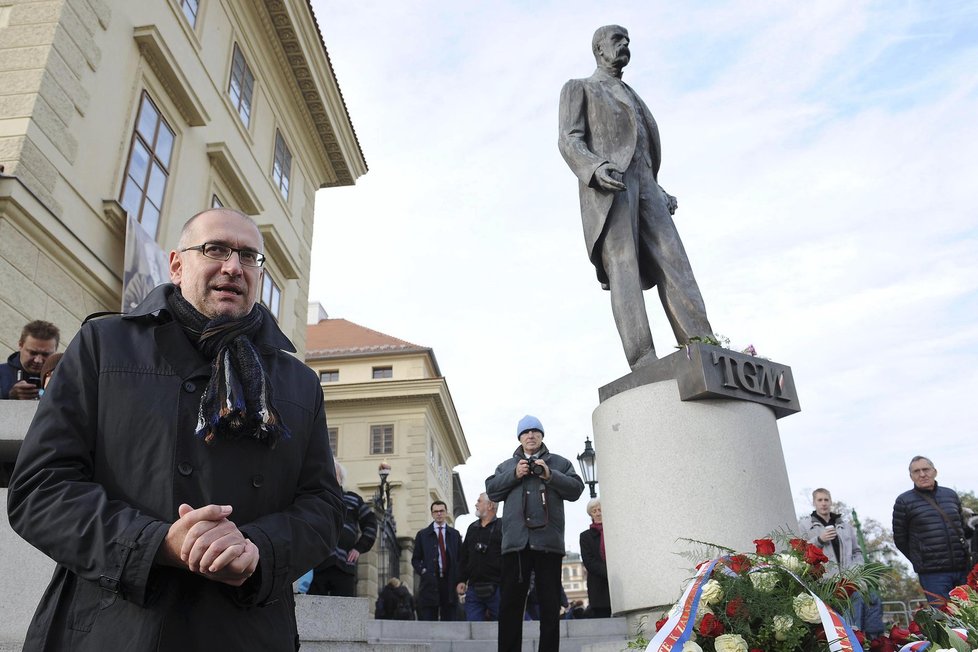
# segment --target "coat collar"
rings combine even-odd
[[[174,284],[167,283],[158,286],[131,312],[124,315],[122,319],[136,321],[148,320],[158,322],[154,332],[154,339],[158,350],[180,377],[209,376],[211,372],[211,363],[203,357],[184,332],[182,326],[174,320],[167,305],[167,298],[175,288]],[[292,354],[296,351],[290,340],[282,333],[270,312],[263,306],[256,304],[257,308],[265,312],[261,327],[254,339],[256,347],[263,352],[282,350]]]
[[[547,459],[550,454],[547,448],[545,443],[541,443],[541,447],[539,451],[534,455],[538,459]],[[520,459],[527,459],[523,452],[523,448],[521,444],[514,452],[513,457]]]
[[[122,319],[137,319],[151,316],[161,320],[164,313],[168,321],[172,321],[166,300],[175,287],[172,283],[165,283],[154,288],[146,298],[131,312],[124,315]],[[260,304],[256,304],[256,308],[265,313],[261,328],[255,336],[255,345],[264,350],[278,349],[290,353],[295,353],[296,349],[292,343],[279,328],[275,319],[267,309]]]

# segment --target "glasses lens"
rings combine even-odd
[[[203,248],[202,253],[206,256],[213,259],[225,261],[229,259],[231,251],[228,247],[222,245],[206,243]]]
[[[239,259],[242,265],[254,267],[260,266],[264,260],[264,256],[254,251],[243,250],[239,252]]]

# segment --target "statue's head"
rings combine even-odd
[[[630,42],[627,29],[618,25],[608,25],[598,28],[595,32],[592,39],[592,50],[599,67],[603,66],[621,69],[629,63],[630,53],[628,46]]]

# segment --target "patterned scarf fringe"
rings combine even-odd
[[[200,403],[195,435],[209,445],[220,439],[233,440],[243,438],[253,438],[273,449],[280,439],[290,437],[291,433],[273,406],[271,386],[259,354],[250,337],[260,329],[264,315],[256,305],[250,314],[237,320],[225,317],[208,320],[183,298],[178,288],[167,299],[175,317],[193,337],[198,337],[198,348],[205,356],[213,358],[211,376]]]

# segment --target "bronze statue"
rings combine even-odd
[[[685,344],[693,337],[713,336],[704,303],[672,217],[678,202],[658,185],[657,176],[661,158],[659,132],[654,118],[637,93],[621,81],[622,71],[630,58],[628,30],[612,25],[597,29],[591,43],[598,68],[590,78],[569,80],[562,88],[559,111],[559,150],[579,181],[581,210],[587,249],[602,286],[610,291],[614,317],[630,367],[634,370],[657,359],[642,290],[656,286],[678,343]]]

